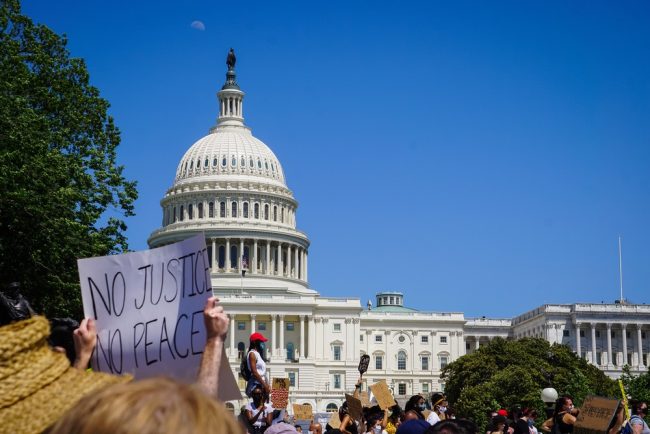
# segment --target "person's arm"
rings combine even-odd
[[[206,332],[206,345],[201,360],[197,381],[197,385],[206,393],[210,396],[216,398],[218,390],[219,380],[218,375],[220,366],[224,340],[228,330],[229,319],[225,313],[222,306],[218,304],[219,299],[213,296],[207,300],[203,313]]]
[[[549,432],[551,432],[553,425],[554,427],[554,422],[553,418],[549,418],[542,423],[541,427],[542,431]]]
[[[256,422],[265,409],[264,405],[261,406],[263,407],[255,409],[257,410],[254,414],[253,410],[247,409],[246,410],[246,418],[248,422],[251,426]]]
[[[97,334],[95,320],[91,318],[84,318],[79,327],[73,333],[73,338],[76,358],[72,366],[77,369],[83,370],[87,369],[90,360],[97,341]]]
[[[574,415],[568,412],[566,412],[562,417],[562,421],[566,424],[570,425],[574,425],[577,419]]]
[[[265,404],[265,407],[262,407],[268,411],[268,415],[267,413],[265,417],[266,426],[269,427],[272,425],[273,421],[273,407],[269,408],[270,406],[271,405]]]
[[[353,393],[353,397],[357,399],[359,399],[360,394],[362,385],[362,378],[361,375],[355,385],[355,389]]]
[[[382,420],[381,425],[382,430],[385,430],[388,422],[388,409],[385,409],[384,411],[384,415]]]
[[[350,416],[349,415],[345,415],[339,427],[339,430],[344,434],[352,434],[351,432],[347,430],[347,427],[353,422]]]

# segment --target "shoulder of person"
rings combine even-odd
[[[629,420],[630,425],[643,425],[644,421],[639,415],[632,415]]]

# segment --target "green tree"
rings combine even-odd
[[[539,415],[544,415],[544,404],[541,400],[540,393],[542,389],[551,385],[561,394],[571,395],[579,406],[587,395],[609,396],[616,397],[617,385],[601,371],[575,355],[569,347],[562,345],[551,345],[544,339],[529,338],[513,341],[497,338],[473,353],[462,357],[450,364],[443,370],[442,377],[445,382],[445,391],[450,403],[460,416],[472,418],[484,432],[488,422],[487,412],[501,408],[510,408],[516,405],[537,409]]]
[[[621,377],[626,394],[631,397],[632,400],[650,402],[650,373],[647,371],[636,376],[632,374],[628,365],[623,367],[623,373]]]
[[[83,60],[71,57],[66,48],[67,40],[22,14],[18,0],[3,0],[0,5],[0,192],[0,284],[19,280],[23,285],[23,292],[37,310],[49,316],[67,316],[80,317],[82,313],[76,259],[121,252],[128,248],[124,233],[126,226],[122,218],[133,215],[133,205],[137,195],[134,182],[127,181],[122,174],[124,168],[116,164],[116,149],[120,141],[119,132],[107,111],[110,105],[89,82],[89,75]]]

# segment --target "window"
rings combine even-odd
[[[234,218],[238,217],[237,216],[237,202],[232,202],[231,205],[231,216]]]
[[[392,306],[394,303],[394,297],[392,296],[390,296],[390,302],[389,302]]]
[[[425,382],[421,383],[421,390],[423,394],[428,394],[429,392],[429,383]]]
[[[249,206],[248,202],[244,202],[243,207],[243,216],[244,218],[248,218],[249,216]]]
[[[225,218],[226,216],[226,206],[225,202],[220,202],[220,216],[221,218]]]
[[[298,374],[294,371],[288,371],[288,376],[290,383],[290,387],[296,387],[296,374]]]
[[[611,333],[611,337],[614,338],[616,337],[616,332],[612,330]]]
[[[255,219],[259,219],[259,205],[260,204],[256,203],[254,205],[254,217]]]
[[[338,408],[336,404],[334,403],[329,403],[326,408],[326,412],[330,413],[334,413],[338,411]]]
[[[447,342],[447,336],[441,336],[440,339],[440,343],[442,344],[446,344]]]
[[[245,159],[242,155],[241,159],[240,164],[242,168],[245,168]]]
[[[600,338],[600,331],[596,331],[595,333],[597,338]]]
[[[232,156],[231,159],[231,164],[234,168],[237,164],[237,160],[235,156]]]
[[[176,207],[174,207],[173,210],[173,222],[175,223],[177,220],[176,211]]]
[[[292,342],[288,342],[286,347],[287,355],[287,360],[294,360],[295,358],[295,347],[293,343]]]
[[[295,323],[293,322],[287,322],[286,325],[286,331],[294,331],[295,329]]]
[[[266,331],[266,322],[259,322],[257,328],[260,331]]]
[[[214,216],[214,204],[213,202],[209,202],[208,207],[208,216],[209,218],[213,218]]]
[[[334,323],[333,326],[333,331],[336,332],[341,332],[341,323]]]
[[[218,163],[218,159],[216,158],[215,158],[213,160],[213,168],[215,165],[216,167]]]
[[[193,204],[189,204],[188,207],[188,217],[190,220],[193,219]]]
[[[380,343],[384,340],[383,339],[382,335],[375,335],[375,341],[376,343]]]
[[[406,370],[406,358],[407,360],[406,353],[403,351],[399,351],[397,357],[397,369],[400,370]]]
[[[448,356],[444,355],[440,355],[442,356],[439,356],[440,366],[441,369],[444,369],[448,364]]]
[[[273,209],[273,221],[277,221],[277,206],[274,206]]]
[[[336,389],[341,389],[341,374],[333,374],[333,388]]]
[[[585,332],[584,330],[580,330],[580,337],[585,337]]]
[[[360,335],[360,342],[364,342],[364,336],[362,335]]]
[[[339,345],[334,345],[333,348],[333,357],[335,361],[340,361],[341,359],[341,346]]]
[[[226,167],[227,165],[227,160],[225,156],[222,159],[222,167]]]
[[[425,371],[429,370],[429,357],[427,356],[422,356],[421,359],[421,370]]]
[[[626,338],[627,338],[629,339],[631,335],[630,332],[631,331],[626,331]],[[631,363],[630,364],[631,366]]]
[[[252,158],[250,158],[249,161],[249,167],[252,168],[254,167],[254,163]]]
[[[285,209],[286,208],[282,207],[281,212],[281,223],[284,223]]]
[[[424,336],[421,336],[421,343],[427,343],[429,342],[429,338],[430,337],[422,335]]]
[[[264,218],[265,220],[269,220],[269,205],[267,204],[265,205],[264,206]]]
[[[180,211],[179,215],[180,217],[180,221],[183,221],[184,217],[184,207],[182,204],[180,207]]]
[[[199,203],[197,206],[198,212],[198,218],[201,219],[203,218],[203,203]]]
[[[209,164],[209,161],[207,157],[206,156],[204,163],[204,167],[206,167],[207,168]]]
[[[400,396],[406,395],[406,384],[404,383],[398,383],[398,395],[402,395]]]
[[[262,165],[261,167],[261,162],[258,158],[257,163],[258,169],[261,169]]]
[[[570,331],[568,330],[563,330],[563,337],[569,337],[570,335]]]
[[[383,368],[383,356],[381,355],[376,355],[375,358],[375,369],[380,370],[384,369]]]
[[[237,346],[238,350],[238,358],[241,359],[244,357],[245,351],[245,346],[244,342],[239,342]]]
[[[237,324],[238,331],[239,330],[246,330],[246,323],[242,321],[239,321]]]

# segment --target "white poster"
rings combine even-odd
[[[162,374],[190,383],[196,379],[200,360],[206,341],[203,311],[207,298],[212,295],[208,255],[203,234],[180,242],[155,249],[118,255],[77,260],[85,316],[96,319],[98,340],[91,362],[94,370],[116,374],[131,373],[138,379]]]

